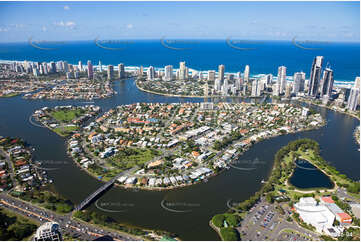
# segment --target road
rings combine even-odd
[[[127,233],[116,232],[98,227],[87,223],[76,220],[71,217],[71,214],[61,215],[39,207],[32,205],[31,204],[12,197],[5,193],[0,193],[0,204],[1,206],[9,209],[14,212],[28,217],[36,220],[42,223],[50,221],[54,221],[59,223],[61,229],[61,233],[80,240],[92,240],[106,235],[111,236],[114,240],[125,241],[136,241],[142,239],[135,236],[126,234]]]

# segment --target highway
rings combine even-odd
[[[0,207],[4,207],[14,212],[36,220],[42,223],[53,221],[59,223],[61,230],[62,235],[66,234],[67,235],[78,240],[92,240],[106,235],[111,236],[114,240],[123,241],[136,241],[141,239],[134,236],[119,232],[115,232],[110,230],[106,230],[90,224],[76,220],[71,218],[71,214],[61,215],[39,207],[32,205],[31,204],[12,197],[4,193],[0,193]]]

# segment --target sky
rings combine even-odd
[[[97,38],[105,40],[118,39],[158,39],[163,38],[186,39],[217,39],[238,38],[256,40],[290,40],[294,38],[306,40],[338,41],[343,42],[360,42],[360,2],[354,2],[105,2],[0,2],[0,42],[24,42],[30,39],[38,41],[81,40],[93,40]]]

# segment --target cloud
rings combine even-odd
[[[70,10],[70,7],[67,5],[65,5],[64,8],[64,10]]]
[[[25,27],[24,26],[24,24],[10,24],[9,26],[17,29]]]
[[[43,32],[47,32],[47,28],[44,26],[42,26],[41,31]]]
[[[125,27],[128,29],[132,29],[134,27],[133,24],[129,24]]]
[[[8,28],[4,27],[0,27],[0,32],[7,32],[10,30]]]
[[[72,21],[62,21],[58,22],[54,22],[54,25],[59,27],[63,27],[71,29],[74,29],[76,27],[76,23]]]

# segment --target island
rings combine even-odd
[[[134,188],[154,190],[172,189],[202,182],[207,182],[209,178],[231,167],[234,161],[255,143],[268,138],[289,133],[318,128],[326,123],[318,113],[311,113],[309,109],[290,104],[261,104],[240,103],[236,104],[222,103],[137,103],[121,106],[111,109],[94,119],[95,114],[100,110],[93,106],[76,107],[70,106],[56,107],[52,109],[45,107],[34,113],[35,119],[59,134],[67,136],[68,153],[74,160],[77,165],[99,180],[108,181],[117,176],[116,184],[125,188]],[[83,110],[83,116],[77,117],[78,110]],[[83,117],[94,117],[85,123]],[[72,127],[65,130],[64,127]]]

